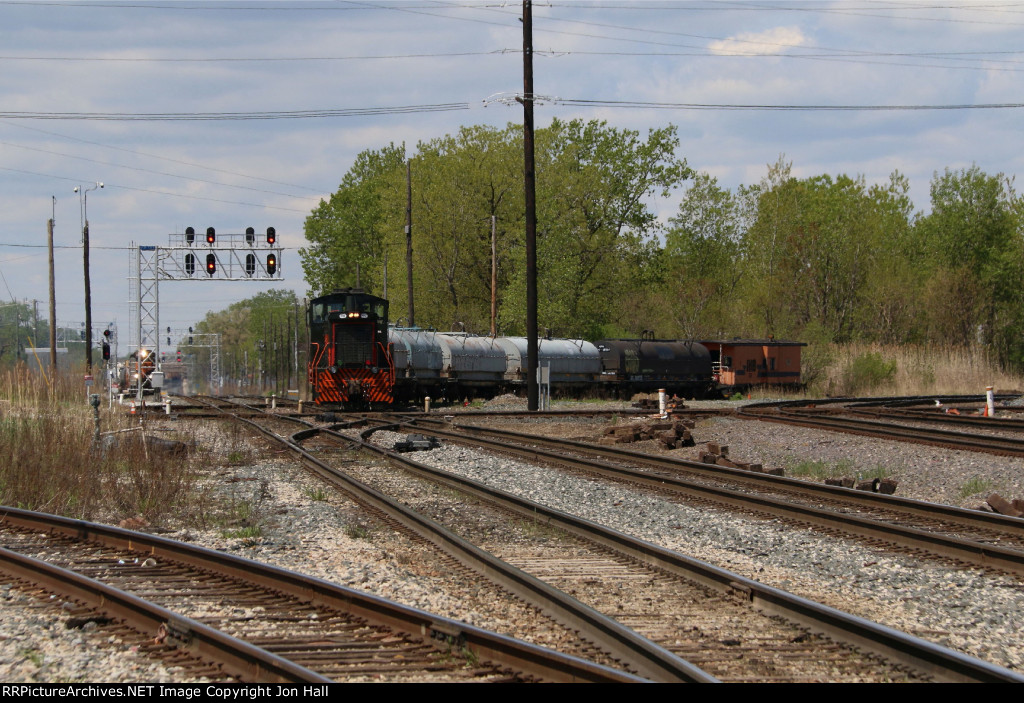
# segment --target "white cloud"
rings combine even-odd
[[[804,45],[807,41],[799,27],[776,27],[764,31],[753,33],[741,33],[723,40],[712,42],[708,47],[715,55],[766,55],[786,52],[787,50]]]

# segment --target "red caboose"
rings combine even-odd
[[[807,343],[792,341],[770,339],[735,339],[697,340],[711,352],[713,379],[717,387],[726,395],[736,392],[745,392],[756,386],[776,386],[792,390],[801,388],[801,349]]]

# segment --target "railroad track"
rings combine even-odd
[[[959,564],[998,569],[1018,575],[1024,574],[1024,519],[856,490],[662,456],[653,456],[615,446],[599,446],[570,440],[545,438],[532,434],[460,424],[419,417],[405,417],[409,424],[433,435],[536,461],[541,461],[593,473],[693,499],[824,528],[882,545],[892,545],[953,560]]]
[[[79,607],[97,613],[80,616],[95,621],[115,619],[148,634],[151,647],[174,645],[215,667],[212,673],[241,680],[265,682],[392,681],[630,681],[635,677],[310,577],[195,546],[122,529],[4,507],[0,511],[0,570],[19,580],[23,587],[41,588],[79,602]]]
[[[576,632],[585,644],[584,653],[596,649],[602,656],[621,663],[624,668],[649,679],[659,681],[709,682],[713,677],[613,620],[486,552],[470,542],[356,479],[344,471],[328,465],[300,446],[302,442],[320,432],[306,421],[292,416],[266,415],[260,424],[244,416],[234,416],[237,420],[254,428],[272,441],[287,448],[296,460],[335,487],[350,495],[359,503],[385,517],[388,522],[438,549],[460,565],[496,583],[500,588],[531,605],[549,617]],[[267,427],[268,423],[289,421],[302,424],[306,429],[288,437],[278,435]],[[254,409],[250,406],[243,406],[247,412]],[[225,409],[225,418],[232,415]]]
[[[964,426],[987,430],[1007,430],[1015,432],[1024,432],[1024,419],[1017,417],[985,417],[974,414],[948,414],[943,409],[930,408],[926,409],[920,408],[891,409],[850,406],[843,411],[851,415],[868,417],[876,419],[889,419],[902,422],[909,422],[956,426]]]
[[[623,580],[622,570],[628,568],[629,578],[668,582],[667,589],[658,584],[643,598],[660,604],[661,609],[629,611],[620,617],[673,651],[697,659],[693,662],[724,680],[826,680],[830,677],[853,680],[887,680],[909,678],[944,680],[978,680],[993,676],[1001,680],[1022,680],[1016,674],[757,583],[653,545],[438,470],[324,428],[311,428],[292,434],[293,443],[328,437],[344,442],[356,442],[444,486],[464,492],[566,532],[590,545],[582,560],[569,559],[569,552],[512,555],[508,558],[556,584],[568,584],[580,595],[584,586]],[[702,622],[711,631],[726,633],[729,621],[739,637],[700,638],[701,625],[681,626],[681,622]],[[689,601],[690,610],[665,605],[675,593],[678,602]],[[733,611],[727,614],[717,601],[729,601]],[[830,674],[812,668],[824,662]],[[757,619],[769,614],[770,625]],[[612,608],[607,597],[601,607]],[[830,639],[820,639],[819,633],[827,633]],[[853,646],[871,654],[853,652]]]
[[[929,445],[955,450],[983,452],[1003,456],[1024,457],[1024,439],[986,436],[955,431],[923,427],[909,427],[885,422],[822,414],[815,409],[757,408],[748,407],[736,410],[736,416],[743,419],[771,422],[860,435],[883,439]]]

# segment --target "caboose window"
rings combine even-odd
[[[362,368],[373,361],[373,325],[362,323],[364,324],[342,324],[334,325],[335,365],[344,368]]]

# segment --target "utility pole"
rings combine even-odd
[[[102,182],[97,182],[92,188],[84,189],[77,186],[74,190],[80,194],[82,233],[84,276],[85,310],[85,324],[86,342],[85,346],[86,374],[91,376],[92,370],[92,337],[91,292],[89,254],[89,225],[87,217],[87,193],[105,186]]]
[[[537,377],[538,362],[537,287],[536,254],[536,205],[534,149],[534,92],[533,79],[532,4],[531,0],[523,0],[523,19],[524,94],[522,100],[524,108],[524,174],[526,273],[526,296],[527,316],[526,325],[528,364],[527,373],[528,411],[537,411],[539,406],[539,393]]]
[[[496,235],[496,216],[492,214],[491,219],[491,337],[496,336],[496,325],[497,303],[496,293],[497,281],[497,258]]]
[[[55,299],[55,280],[54,259],[53,238],[55,222],[55,195],[52,200],[53,213],[47,224],[48,244],[49,284],[49,330],[50,364],[53,377],[56,378],[57,366],[56,318]]]
[[[408,305],[408,323],[409,327],[414,327],[415,323],[413,281],[413,258],[412,235],[412,195],[411,172],[411,160],[407,160],[407,184],[406,231],[406,253],[407,275]]]

